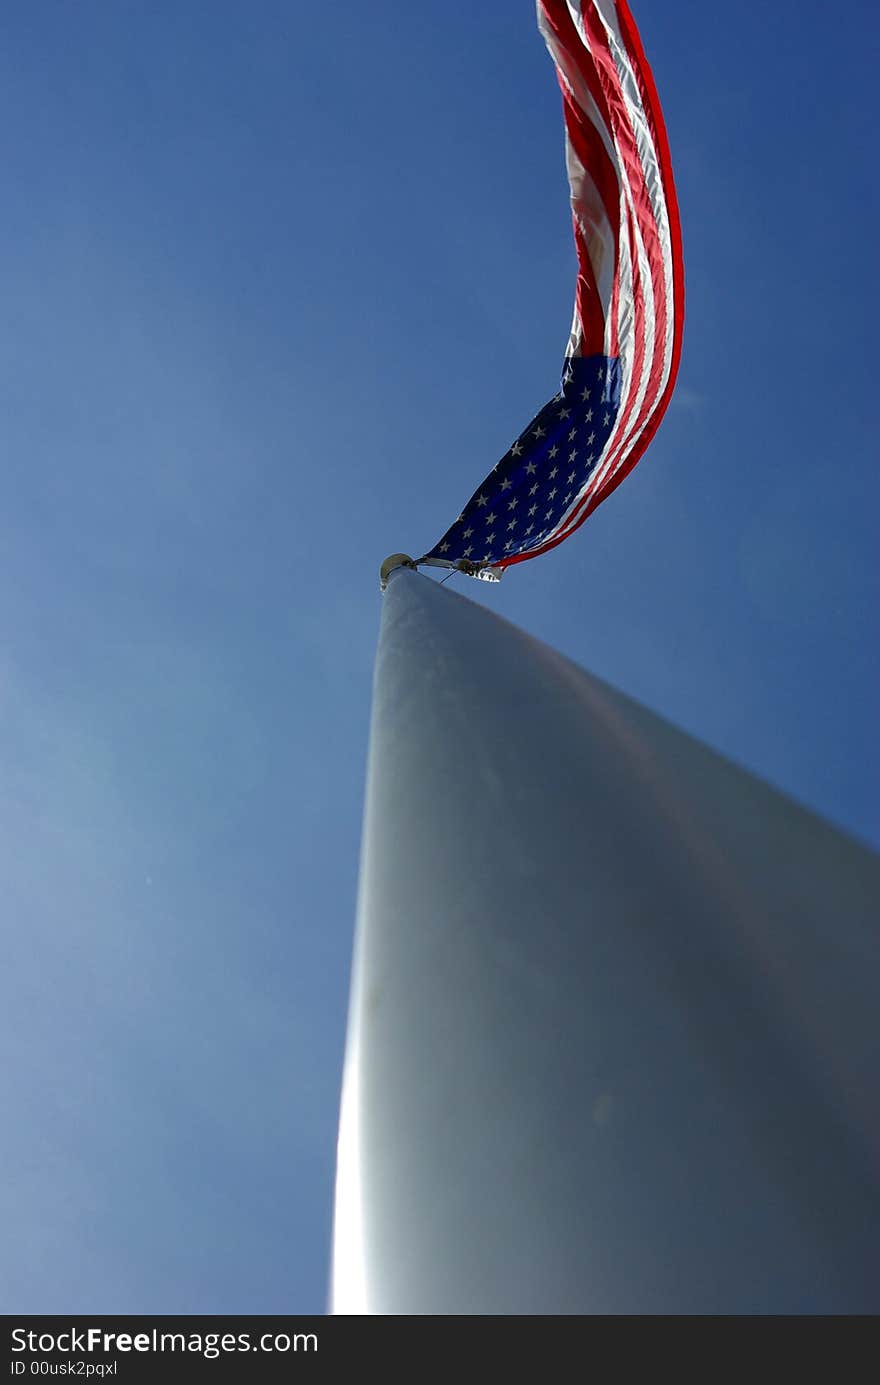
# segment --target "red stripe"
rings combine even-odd
[[[581,353],[585,355],[604,354],[605,326],[604,312],[596,283],[591,259],[576,217],[574,221],[574,233],[579,269],[576,284],[575,303],[581,326]]]

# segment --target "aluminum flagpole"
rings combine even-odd
[[[880,1309],[880,1106],[877,1102],[880,858],[813,815],[495,615],[404,566],[387,582],[376,671],[359,901],[338,1158],[331,1311],[342,1314],[873,1313]]]

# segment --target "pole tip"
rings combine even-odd
[[[416,563],[410,556],[402,553],[395,553],[385,559],[380,568],[380,591],[385,591],[390,573],[399,567],[407,567],[416,571]]]

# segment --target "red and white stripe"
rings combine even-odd
[[[589,480],[564,515],[552,536],[539,547],[498,564],[503,567],[538,555],[564,540],[610,494],[636,464],[653,437],[671,396],[680,357],[684,291],[680,225],[666,132],[656,88],[626,0],[537,0],[538,23],[553,59],[563,95],[567,159],[578,266],[574,317],[567,356],[619,355],[621,363],[621,400],[616,425]]]

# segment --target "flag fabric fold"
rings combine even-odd
[[[562,92],[568,173],[578,267],[573,322],[564,360],[561,389],[519,435],[445,534],[419,563],[458,568],[475,576],[498,577],[506,567],[540,555],[567,538],[631,471],[652,439],[671,397],[680,358],[684,292],[680,226],[667,138],[657,92],[626,0],[537,0],[538,23],[553,60]]]

